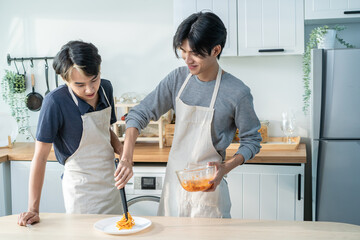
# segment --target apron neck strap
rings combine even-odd
[[[212,97],[209,108],[213,109],[214,107],[215,102],[219,88],[222,74],[222,70],[220,66],[219,67],[216,79],[216,81]],[[189,74],[185,80],[178,93],[177,97],[180,98],[180,96],[183,91],[185,87],[192,75],[190,72]]]
[[[106,94],[103,87],[101,86],[100,86],[102,90],[106,100],[109,106],[111,106]]]
[[[69,93],[71,94],[73,100],[78,107],[78,100],[72,90],[70,86],[68,86]],[[106,94],[102,86],[100,86],[102,90],[106,100],[109,106],[111,106]]]
[[[78,101],[73,92],[70,86],[68,86],[69,93],[71,94],[73,100],[78,107]]]
[[[215,104],[215,102],[218,92],[220,84],[222,74],[222,70],[220,66],[219,67],[218,71],[215,85],[212,97],[212,99],[210,104],[210,108],[213,109]]]
[[[192,75],[193,74],[189,73],[183,84],[180,89],[178,93],[177,97],[180,98],[180,96],[188,82]]]

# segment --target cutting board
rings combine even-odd
[[[260,150],[296,150],[298,147],[299,146],[301,137],[299,136],[297,137],[292,137],[292,142],[291,144],[287,143],[287,137],[270,137],[268,142],[264,143],[261,143],[262,149]],[[240,143],[231,143],[228,149],[238,149],[238,148],[240,145]]]

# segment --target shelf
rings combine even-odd
[[[154,125],[158,125],[158,137],[138,137],[136,141],[139,142],[158,142],[159,144],[159,148],[163,148],[163,130],[164,120],[166,123],[166,121],[162,115],[158,121],[150,121],[149,124]],[[122,136],[125,130],[124,129],[124,125],[126,125],[126,121],[119,120],[113,124],[113,128],[115,133],[118,137],[120,141],[124,141],[124,138],[119,136]],[[115,113],[117,116],[117,108],[123,108],[126,114],[127,113],[128,113],[132,107],[134,107],[139,104],[137,103],[130,104],[128,103],[119,103],[119,99],[115,97],[114,99]],[[168,112],[166,116],[169,116]]]

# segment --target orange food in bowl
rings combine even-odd
[[[192,192],[203,191],[208,189],[212,187],[212,184],[209,184],[209,180],[210,181],[214,179],[216,174],[216,170],[215,166],[207,166],[201,165],[197,164],[199,165],[194,165],[189,168],[182,170],[176,171],[177,176],[182,187],[187,191]]]
[[[209,181],[213,180],[209,178],[209,179],[191,180],[186,180],[181,182],[182,187],[187,191],[191,192],[202,191],[206,190],[212,187],[213,184],[209,184]]]

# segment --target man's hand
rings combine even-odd
[[[215,166],[216,169],[215,178],[212,180],[208,183],[213,185],[208,189],[203,192],[211,192],[215,191],[216,187],[221,183],[221,181],[225,174],[229,173],[232,169],[244,163],[244,157],[240,154],[236,155],[235,155],[230,159],[222,163],[218,162],[209,162],[208,165],[211,166]]]
[[[40,221],[39,213],[38,212],[30,211],[28,212],[24,212],[19,215],[18,220],[18,224],[21,226],[26,226],[28,224],[32,224]]]
[[[115,182],[115,186],[119,189],[123,188],[133,175],[132,162],[132,160],[128,160],[122,159],[119,163],[114,175]]]
[[[215,166],[216,170],[215,174],[215,178],[208,183],[213,185],[208,189],[203,192],[211,192],[215,191],[218,185],[220,184],[223,177],[226,173],[226,172],[225,168],[224,163],[214,162],[210,162],[209,161],[208,166]]]

